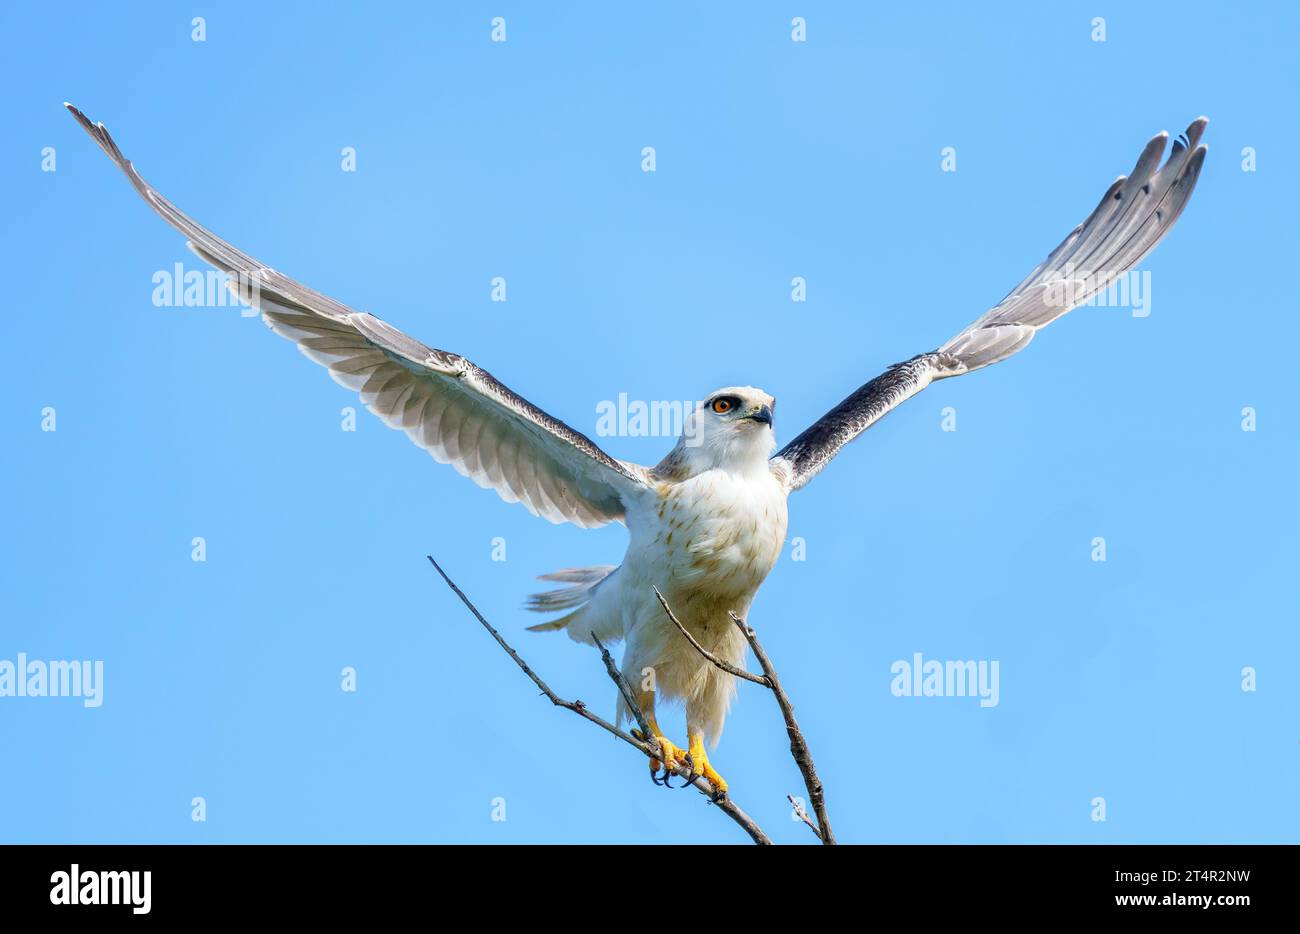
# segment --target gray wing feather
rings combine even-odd
[[[1203,116],[1192,122],[1181,139],[1174,142],[1168,161],[1157,170],[1168,136],[1162,132],[1147,142],[1130,176],[1116,179],[1092,213],[1035,270],[992,309],[940,348],[962,360],[967,372],[998,362],[1022,349],[1039,329],[1084,303],[1139,263],[1165,236],[1182,213],[1196,185],[1208,149],[1198,144],[1208,122]]]
[[[295,342],[306,357],[327,367],[332,379],[360,394],[362,402],[391,427],[401,430],[440,462],[447,463],[479,484],[551,521],[594,527],[623,518],[625,499],[646,488],[646,469],[610,457],[587,437],[541,410],[462,356],[426,346],[370,314],[350,308],[263,265],[189,218],[147,183],[123,155],[103,124],[94,124],[73,106],[65,106],[129,179],[137,191],[164,220],[187,238],[190,249],[206,262],[231,275],[231,290],[261,310],[270,329]]]
[[[1019,284],[1003,300],[937,350],[896,365],[854,392],[774,456],[771,466],[792,490],[803,486],[845,446],[886,413],[936,380],[959,375],[999,362],[1023,349],[1039,330],[1104,289],[1139,263],[1165,236],[1184,210],[1198,179],[1208,148],[1198,144],[1208,122],[1203,116],[1194,121],[1174,144],[1164,165],[1159,166],[1168,136],[1162,132],[1146,144],[1131,175],[1114,181],[1090,215]]]

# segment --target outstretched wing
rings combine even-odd
[[[265,322],[275,332],[295,342],[303,354],[326,367],[337,382],[359,393],[364,404],[390,427],[404,430],[412,441],[479,484],[553,522],[570,522],[583,527],[599,526],[623,517],[625,500],[647,487],[646,469],[612,458],[585,436],[536,407],[461,356],[425,346],[372,315],[352,309],[261,264],[193,221],[150,186],[121,152],[103,125],[93,123],[69,103],[69,111],[124,173],[153,210],[188,239],[190,248],[202,259],[232,276],[231,290],[262,311]]]
[[[784,478],[789,489],[801,488],[847,444],[892,409],[938,379],[964,374],[1000,361],[1023,349],[1041,328],[1083,303],[1135,266],[1163,238],[1181,214],[1195,187],[1207,150],[1198,143],[1208,121],[1203,116],[1194,121],[1174,144],[1168,160],[1160,166],[1168,135],[1161,133],[1147,143],[1131,175],[1115,180],[1092,213],[1003,300],[937,350],[895,365],[857,390],[772,457],[772,470]]]

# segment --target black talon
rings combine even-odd
[[[685,780],[685,784],[681,786],[682,788],[695,786],[697,779],[702,776],[694,770],[694,764],[691,755],[687,753],[684,760],[688,770]]]

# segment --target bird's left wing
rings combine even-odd
[[[231,276],[230,289],[261,311],[270,329],[295,342],[305,356],[327,367],[334,380],[359,393],[364,404],[391,427],[400,429],[441,463],[448,463],[483,487],[493,488],[507,502],[522,502],[530,511],[551,521],[593,528],[624,517],[626,501],[648,488],[646,468],[612,458],[582,434],[531,404],[463,357],[422,344],[370,314],[352,309],[267,267],[193,221],[148,184],[123,155],[102,124],[94,124],[71,104],[65,106],[128,178],[152,209],[186,238],[197,256]]]
[[[1083,303],[1131,269],[1166,235],[1182,212],[1196,184],[1207,150],[1198,143],[1208,121],[1203,117],[1194,121],[1174,144],[1168,160],[1160,166],[1168,134],[1160,133],[1146,144],[1130,177],[1121,176],[1110,186],[1093,212],[1000,303],[934,352],[925,353],[892,367],[854,392],[776,454],[770,465],[790,490],[801,488],[846,445],[888,412],[936,380],[959,375],[1002,361],[1025,347],[1038,330]]]

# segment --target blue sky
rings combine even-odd
[[[5,6],[3,233],[11,336],[0,396],[5,533],[0,540],[0,658],[102,660],[104,700],[0,697],[0,838],[13,841],[232,841],[735,842],[742,834],[692,793],[655,789],[638,755],[543,700],[434,576],[423,556],[432,552],[559,693],[612,711],[613,693],[595,654],[559,637],[529,634],[521,603],[540,572],[620,560],[626,531],[551,526],[442,467],[363,411],[347,433],[339,413],[355,399],[259,323],[230,309],[154,307],[152,275],[192,258],[59,106],[66,98],[108,125],[141,172],[187,212],[265,262],[438,346],[464,354],[558,417],[593,435],[602,399],[692,400],[723,384],[756,384],[778,397],[777,435],[786,441],[883,366],[937,346],[998,300],[1078,222],[1152,134],[1208,114],[1210,156],[1187,214],[1150,258],[1150,316],[1104,308],[1073,311],[1008,363],[930,388],[868,432],[792,502],[790,536],[804,539],[806,561],[785,550],[750,615],[797,705],[842,841],[1295,841],[1300,694],[1295,600],[1294,209],[1299,14],[1291,4],[937,4],[924,7],[802,3],[653,7],[519,4],[135,4],[98,9],[53,2]],[[783,798],[801,788],[772,699],[745,684],[714,759],[737,799],[779,842],[811,842]],[[1000,702],[892,696],[890,665],[914,655],[999,662]],[[672,439],[600,438],[614,456],[654,463]],[[491,17],[505,17],[507,42],[490,42]],[[790,301],[792,277],[807,279],[807,302]],[[791,42],[792,17],[806,18],[807,42]],[[940,171],[943,147],[956,148],[957,172]],[[357,669],[357,692],[340,690],[343,667]],[[507,302],[490,300],[495,276],[507,279]],[[644,146],[656,148],[656,172],[641,171]]]

